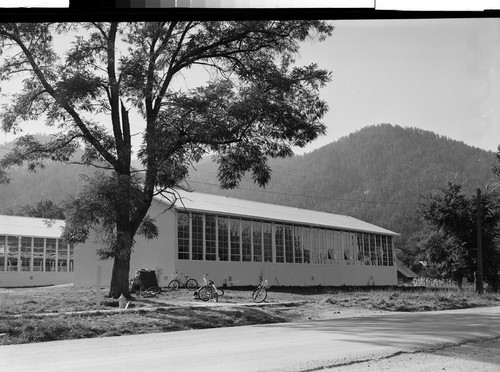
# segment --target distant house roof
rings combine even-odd
[[[0,215],[0,235],[37,237],[44,238],[58,238],[61,236],[64,225],[64,220],[48,220],[39,218],[15,216],[4,215]]]
[[[177,201],[174,207],[181,212],[183,210],[207,213],[231,215],[245,218],[262,219],[331,228],[396,236],[400,235],[394,232],[363,221],[358,219],[343,215],[329,213],[273,204],[252,201],[217,195],[193,192],[178,191],[182,201]],[[162,203],[169,204],[167,200],[163,198],[158,198]]]
[[[397,270],[399,273],[407,278],[415,278],[419,276],[409,268],[403,264],[403,262],[398,259],[396,259],[396,262]]]

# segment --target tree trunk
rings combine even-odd
[[[109,295],[112,298],[117,299],[123,294],[126,298],[130,298],[129,276],[130,266],[130,255],[126,258],[121,258],[115,257],[114,259],[112,275],[110,286]]]

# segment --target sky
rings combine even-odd
[[[328,134],[306,148],[306,152],[322,146],[366,126],[384,123],[433,131],[437,133],[482,149],[495,151],[500,143],[499,107],[500,103],[500,19],[478,19],[346,20],[334,21],[335,31],[330,39],[320,44],[304,46],[301,50],[301,62],[306,63],[315,62],[319,65],[332,71],[332,81],[320,94],[328,102],[330,109],[324,121],[327,126]]]
[[[324,119],[328,133],[302,149],[294,149],[299,154],[311,151],[367,126],[385,123],[428,130],[485,150],[496,151],[500,141],[500,18],[474,18],[452,19],[442,18],[438,19],[342,20],[332,21],[335,27],[332,37],[322,42],[307,42],[302,45],[297,64],[315,63],[332,72],[332,80],[321,92],[321,98],[327,101],[330,109]],[[196,81],[196,76],[185,75],[186,80],[179,79],[178,84],[189,86]],[[29,125],[24,133],[44,131],[38,125]],[[0,142],[12,140],[14,136],[1,133]]]

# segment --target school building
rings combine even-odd
[[[0,287],[33,286],[73,283],[74,266],[74,245],[65,243],[60,238],[65,221],[57,220],[46,220],[38,218],[0,215]]]
[[[205,274],[218,285],[257,285],[260,278],[268,279],[272,286],[310,286],[314,285],[333,286],[398,285],[393,239],[398,234],[378,226],[347,216],[195,192],[178,191],[180,198],[173,206],[166,198],[155,198],[149,213],[156,221],[160,234],[158,239],[148,240],[137,236],[131,263],[131,277],[137,269],[155,269],[160,286],[166,286],[176,272],[200,280]],[[79,286],[93,286],[99,281],[104,287],[109,284],[113,262],[99,260],[95,253],[97,247],[91,240],[75,248],[75,262],[74,285]]]

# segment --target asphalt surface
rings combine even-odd
[[[339,370],[394,370],[385,367],[398,359],[397,369],[415,370],[422,366],[417,359],[435,352],[459,348],[450,359],[459,366],[467,366],[473,370],[500,371],[500,358],[495,355],[486,361],[481,357],[474,357],[474,347],[467,353],[462,345],[477,345],[481,342],[496,348],[500,334],[500,307],[435,312],[413,313],[399,313],[329,320],[187,331],[29,344],[0,346],[0,371],[149,371],[290,371]]]

